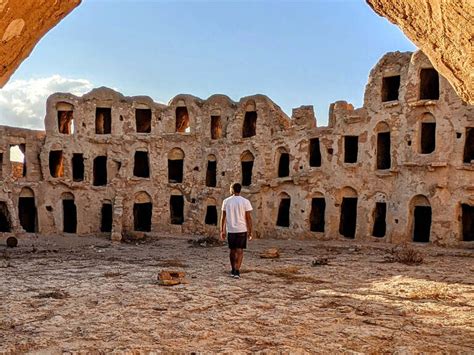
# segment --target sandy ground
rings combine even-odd
[[[72,236],[23,238],[16,249],[4,249],[4,240],[0,240],[0,353],[127,352],[132,353],[161,352],[229,352],[354,353],[474,353],[474,251],[443,249],[430,246],[416,247],[424,254],[424,263],[412,266],[386,260],[392,245],[359,243],[352,241],[335,241],[331,242],[264,240],[252,241],[245,255],[242,279],[236,280],[228,277],[227,247],[196,247],[189,244],[186,238],[169,236],[137,243],[114,244],[104,238],[81,238]],[[189,283],[177,286],[159,286],[156,279],[160,270],[185,270]],[[259,252],[274,246],[281,248],[281,258],[272,260],[259,258]],[[312,260],[323,257],[328,259],[328,265],[312,266]]]

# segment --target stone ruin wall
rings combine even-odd
[[[328,127],[317,127],[312,106],[303,106],[294,110],[291,119],[266,96],[258,95],[243,98],[237,103],[222,95],[215,95],[205,100],[188,95],[178,95],[166,106],[144,96],[126,97],[108,88],[96,89],[81,97],[60,93],[52,95],[47,101],[46,132],[0,126],[0,152],[2,156],[0,209],[8,209],[11,233],[22,233],[25,222],[38,234],[60,234],[65,231],[83,235],[103,233],[119,240],[124,234],[163,233],[218,235],[218,227],[215,223],[215,209],[220,219],[220,206],[232,181],[242,181],[242,160],[247,167],[253,159],[251,184],[243,188],[243,195],[250,199],[254,207],[255,232],[259,238],[312,238],[321,239],[350,238],[364,240],[394,242],[412,241],[417,233],[426,234],[427,223],[429,242],[441,245],[470,246],[474,231],[474,108],[462,101],[443,77],[439,76],[439,98],[420,99],[422,69],[433,68],[427,58],[419,51],[414,53],[387,53],[370,73],[362,109],[354,109],[351,104],[339,100],[330,106]],[[9,159],[9,147],[16,144],[26,144],[26,176],[14,177]],[[105,186],[94,186],[94,160],[99,156],[106,157],[107,180]],[[135,153],[148,152],[149,177],[134,177]],[[182,182],[169,181],[169,158],[175,162],[184,156]],[[21,197],[30,198],[37,211],[36,221],[20,222],[27,206],[19,206]],[[83,154],[83,181],[74,181],[72,165],[73,154]],[[244,121],[251,122],[256,114],[256,131],[254,136],[243,138]],[[140,124],[145,133],[137,133],[136,109],[145,114],[151,113],[149,132],[147,118]],[[107,131],[107,118],[98,108],[110,108],[111,134],[97,134],[95,130]],[[63,225],[71,225],[71,205],[77,209],[77,225],[74,231]],[[210,187],[213,173],[207,173],[209,161],[216,161],[215,187]],[[170,216],[171,205],[179,212],[179,201],[183,201],[183,216]],[[434,152],[422,154],[421,150],[432,144]],[[434,144],[425,137],[426,130],[435,136]],[[220,118],[220,124],[212,126],[212,116]],[[220,137],[214,140],[210,135],[213,129]],[[151,226],[146,225],[151,208]],[[426,218],[431,209],[431,227]],[[310,155],[310,140],[314,149]],[[96,161],[98,172],[101,161]],[[344,162],[355,158],[356,162]]]

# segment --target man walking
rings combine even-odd
[[[252,238],[252,226],[251,211],[253,210],[250,201],[240,196],[241,188],[241,184],[237,183],[233,183],[230,188],[230,192],[232,195],[223,201],[220,227],[221,235],[221,239],[224,240],[227,232],[228,243],[230,251],[230,261],[232,269],[231,276],[235,278],[240,278],[240,269],[243,258],[243,251],[247,246],[247,237],[250,241]]]

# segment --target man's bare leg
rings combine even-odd
[[[236,269],[236,249],[230,249],[230,251],[229,255],[232,271],[235,271]]]
[[[242,265],[243,255],[243,249],[239,248],[240,249],[236,249],[235,270],[240,271],[241,263]]]

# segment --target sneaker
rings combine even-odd
[[[228,275],[231,277],[235,277],[235,270],[231,270],[230,274]]]
[[[240,279],[240,271],[238,270],[236,270],[234,274],[234,278],[239,279]]]

